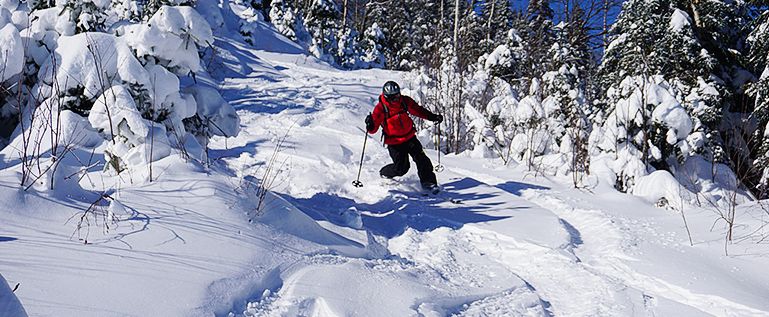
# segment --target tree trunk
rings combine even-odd
[[[487,28],[487,35],[486,40],[489,41],[491,40],[492,20],[493,22],[495,12],[496,0],[493,0],[490,12],[488,19]]]
[[[453,39],[454,41],[454,51],[456,57],[457,55],[457,64],[458,62],[458,51],[459,21],[459,5],[460,1],[459,0],[455,0],[455,9],[454,16],[455,14],[454,33]]]
[[[604,0],[603,3],[603,28],[602,41],[604,53],[608,46],[607,36],[608,34],[608,23],[609,5],[609,1],[611,0]]]
[[[702,25],[700,16],[699,11],[696,6],[698,6],[700,1],[698,0],[693,0],[690,5],[693,15],[694,24],[697,28],[698,27]]]
[[[343,7],[343,22],[342,24],[345,28],[347,25],[348,5],[348,0],[344,0]]]
[[[444,30],[444,26],[445,8],[445,0],[441,0],[440,17],[439,24],[439,28],[442,32]]]

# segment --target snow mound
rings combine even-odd
[[[523,287],[519,287],[471,303],[463,306],[463,310],[455,315],[462,316],[525,316],[529,317],[542,316],[549,316],[548,312],[544,309],[541,303],[541,299],[533,292],[527,288]]]
[[[632,193],[637,196],[641,197],[661,206],[668,205],[676,209],[683,208],[684,197],[691,197],[694,195],[684,187],[667,171],[659,170],[645,176],[638,177]]]
[[[353,242],[345,238],[325,229],[314,220],[281,197],[269,191],[264,199],[265,203],[264,212],[255,217],[256,220],[278,230],[294,235],[303,239],[324,245],[335,245],[340,246],[353,245]]]

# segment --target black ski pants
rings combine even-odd
[[[422,145],[415,136],[404,143],[395,145],[388,145],[389,154],[394,162],[385,166],[379,171],[381,175],[388,178],[405,175],[408,171],[410,167],[409,156],[413,159],[416,164],[420,181],[423,187],[437,184],[436,178],[431,161],[424,152]]]

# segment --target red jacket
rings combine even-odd
[[[415,136],[415,130],[412,119],[407,115],[410,114],[420,118],[430,120],[435,116],[433,113],[417,104],[413,99],[407,96],[402,96],[396,101],[389,101],[381,94],[379,100],[374,109],[372,115],[374,125],[372,130],[367,131],[372,134],[377,132],[380,126],[383,126],[384,139],[384,143],[388,145],[395,145],[404,143]],[[404,104],[407,111],[404,111]],[[387,119],[387,124],[383,124]]]

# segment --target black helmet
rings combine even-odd
[[[389,81],[384,84],[383,89],[383,93],[386,98],[394,97],[395,96],[400,95],[400,88],[398,84],[393,81]]]

